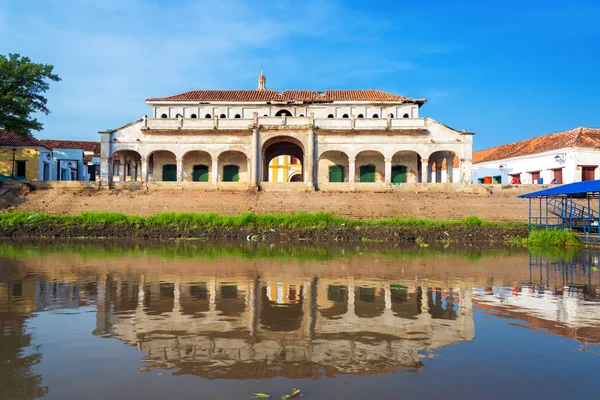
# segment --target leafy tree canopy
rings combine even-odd
[[[26,136],[30,134],[32,130],[40,131],[43,125],[31,115],[39,111],[47,115],[50,111],[47,107],[47,99],[43,96],[49,88],[49,81],[60,81],[59,76],[53,73],[54,66],[50,65],[34,63],[27,57],[16,54],[9,54],[8,57],[0,54],[0,128]]]

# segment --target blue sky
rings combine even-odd
[[[115,0],[0,0],[0,54],[19,53],[39,62],[53,64],[63,81],[51,85],[48,96],[51,115],[41,117],[45,129],[38,138],[98,140],[97,131],[121,126],[149,112],[145,98],[197,89],[255,89],[262,57],[269,89],[358,89],[375,88],[406,96],[429,98],[420,113],[453,127],[476,132],[474,150],[580,126],[600,127],[600,1],[450,1],[431,0],[418,2],[399,0],[371,2],[347,0],[261,1],[224,0],[214,1]]]

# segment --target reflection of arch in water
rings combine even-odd
[[[373,318],[382,315],[385,309],[385,297],[380,288],[372,287],[358,287],[355,293],[355,314],[361,318]]]
[[[416,319],[421,312],[420,304],[418,304],[417,293],[409,294],[408,291],[408,287],[402,284],[392,283],[390,286],[391,308],[394,316],[407,319]]]
[[[138,308],[138,302],[139,284],[126,281],[109,282],[107,278],[107,287],[110,287],[109,294],[111,307],[114,312],[133,311]]]
[[[341,285],[328,285],[327,290],[327,299],[331,306],[327,308],[321,308],[319,311],[322,316],[329,319],[339,319],[343,315],[347,313],[348,309],[348,290],[347,286]]]
[[[144,285],[144,308],[146,313],[150,315],[158,315],[172,312],[174,307],[174,283],[159,283],[157,289],[156,285]]]
[[[210,303],[209,298],[209,291],[206,282],[193,282],[182,286],[181,285],[180,303],[182,315],[191,315],[195,317],[203,317],[204,313],[208,312]]]
[[[303,313],[303,290],[302,286],[297,287],[290,284],[286,298],[290,299],[284,303],[280,303],[269,298],[268,292],[269,287],[261,287],[261,299],[260,322],[263,328],[270,331],[293,331],[301,328]]]
[[[457,317],[457,313],[454,307],[454,301],[455,301],[452,289],[450,289],[446,292],[446,296],[443,296],[442,288],[436,288],[434,293],[431,289],[428,290],[427,295],[429,310],[429,312],[434,319],[438,319],[455,320]]]
[[[244,295],[238,289],[237,285],[232,283],[226,283],[221,285],[218,294],[218,299],[216,302],[216,310],[220,312],[224,316],[237,316],[245,311],[245,302]]]

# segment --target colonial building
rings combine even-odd
[[[323,92],[300,90],[278,92],[266,89],[266,79],[261,72],[257,90],[196,90],[168,97],[150,98],[146,102],[151,109],[150,117],[145,116],[117,129],[100,132],[102,146],[101,173],[103,185],[114,185],[114,181],[133,181],[135,185],[162,186],[188,186],[225,189],[265,189],[281,187],[282,183],[298,189],[336,189],[343,190],[366,189],[391,189],[396,185],[429,181],[471,183],[471,163],[472,133],[454,130],[429,118],[420,118],[419,109],[427,100],[409,98],[376,90],[328,90]],[[296,160],[296,168],[289,167]],[[457,164],[458,174],[454,170]]]
[[[500,184],[520,183],[525,184],[559,184],[600,179],[600,172],[598,168],[600,164],[600,129],[580,127],[567,131],[555,133],[522,141],[499,146],[473,153],[473,183]]]

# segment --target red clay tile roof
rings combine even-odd
[[[58,140],[50,140],[42,139],[40,142],[50,149],[80,149],[87,152],[93,152],[94,156],[100,156],[101,147],[100,142],[84,141]]]
[[[24,137],[16,133],[0,129],[0,146],[26,147],[44,147],[49,148],[46,146],[37,139],[31,135]]]
[[[508,158],[524,156],[560,149],[574,147],[589,148],[600,149],[600,128],[590,128],[580,127],[568,131],[560,132],[533,138],[522,141],[499,146],[479,151],[473,153],[472,163],[479,163],[499,160]]]
[[[368,90],[327,90],[323,92],[304,90],[291,90],[280,92],[269,90],[195,90],[167,97],[155,98],[146,99],[147,102],[166,101],[194,101],[203,102],[220,101],[243,102],[278,101],[287,102],[321,102],[344,101],[374,101],[383,102],[387,101],[413,103],[422,105],[428,100],[424,99],[414,99],[396,95],[378,90],[370,89]]]

